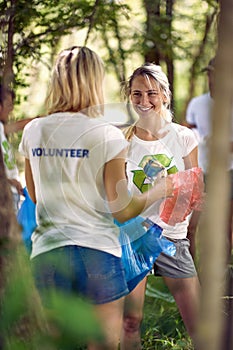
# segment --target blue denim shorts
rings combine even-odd
[[[57,248],[45,253],[40,254],[31,260],[37,288],[43,297],[43,293],[53,289],[67,293],[76,294],[89,299],[93,304],[101,304],[111,302],[128,294],[128,289],[122,264],[121,259],[113,255],[97,250],[73,245]]]

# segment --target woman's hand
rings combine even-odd
[[[18,180],[14,179],[8,179],[8,183],[9,182],[11,186],[15,187],[19,195],[23,195],[23,188],[21,184]]]

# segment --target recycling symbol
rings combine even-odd
[[[178,172],[178,168],[174,165],[170,167],[173,157],[169,158],[166,154],[158,154],[156,155],[145,155],[140,162],[139,165],[142,169],[134,170],[132,170],[133,176],[133,182],[136,187],[143,193],[149,190],[152,186],[152,184],[149,178],[148,179],[148,174],[146,174],[144,169],[149,165],[155,163],[157,164],[157,168],[165,170],[168,175],[171,174]]]

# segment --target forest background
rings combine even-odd
[[[15,109],[11,117],[12,121],[44,114],[44,103],[51,66],[57,53],[63,48],[75,45],[86,45],[97,52],[102,57],[106,68],[105,91],[106,107],[110,107],[108,114],[113,122],[127,123],[132,121],[131,116],[127,114],[122,102],[121,87],[135,68],[146,61],[154,62],[161,65],[168,76],[173,97],[172,104],[174,119],[178,122],[184,123],[187,104],[193,96],[203,93],[208,90],[206,74],[201,71],[216,53],[217,48],[222,45],[223,40],[219,42],[220,5],[225,6],[225,13],[233,14],[231,1],[203,0],[88,0],[30,0],[0,0],[0,23],[1,27],[0,38],[0,76],[4,83],[12,85],[16,93]],[[30,314],[29,318],[34,327],[24,329],[24,333],[32,335],[37,327],[41,343],[46,342],[48,349],[53,349],[54,343],[50,343],[46,337],[44,316],[29,276],[24,286],[19,279],[20,275],[21,258],[17,254],[9,271],[17,264],[17,273],[12,274],[15,279],[10,281],[4,293],[8,298],[2,303],[7,317],[0,323],[2,339],[7,339],[5,349],[26,349],[25,344],[21,346],[22,326],[22,311],[20,304],[24,299]],[[155,310],[147,320],[150,333],[146,335],[145,349],[155,349],[154,337],[159,350],[158,340],[161,344],[161,349],[192,349],[184,330],[178,326],[180,319],[171,317],[172,310],[168,304],[159,303],[160,310]],[[84,339],[87,332],[95,338],[98,327],[93,319],[87,317],[88,306],[82,304],[76,305],[72,299],[69,304],[60,299],[57,308],[65,311],[64,320],[52,319],[65,335],[62,339],[56,335],[59,345],[63,342],[70,342],[74,339]],[[202,325],[205,329],[205,322],[217,321],[215,326],[211,325],[212,332],[202,335],[206,343],[200,349],[228,349],[223,347],[218,347],[220,328],[219,305],[208,290],[206,294],[211,302],[208,310],[214,311],[213,304],[217,306],[216,313],[210,312]],[[6,204],[7,192],[4,191],[4,174],[1,173],[1,211],[4,205],[3,219],[6,223],[6,232],[1,228],[1,235],[13,238],[10,246],[9,257],[16,246],[12,233],[15,229],[13,216],[6,214],[11,212]],[[157,338],[157,334],[162,332],[152,321],[156,313],[165,310],[164,317],[167,321],[166,330],[174,329],[176,340]],[[28,349],[36,349],[38,345],[38,337],[33,336],[28,343]],[[19,132],[11,138],[17,154],[17,146],[21,136]],[[17,301],[11,292],[15,285],[22,288],[16,292],[22,297]],[[222,192],[218,199],[220,206],[226,192]],[[73,329],[76,320],[80,326],[79,331]],[[225,158],[218,159],[218,169],[222,169],[220,165]],[[18,156],[18,163],[22,170],[23,164]],[[165,301],[169,303],[169,296],[165,293]],[[25,268],[22,268],[23,275],[26,276]],[[208,346],[206,336],[212,345]],[[219,176],[219,172],[215,171],[214,175]],[[214,218],[219,219],[216,211]],[[69,312],[72,312],[72,324]],[[215,297],[219,298],[218,289]],[[223,267],[220,259],[219,267]],[[149,305],[148,312],[153,309]],[[32,300],[36,301],[32,306]],[[77,315],[73,314],[77,309]],[[216,278],[216,283],[220,281]]]
[[[207,82],[206,75],[200,71],[216,53],[217,41],[217,26],[219,11],[219,2],[212,0],[153,0],[127,0],[72,0],[68,2],[64,0],[38,1],[12,0],[0,2],[1,43],[0,64],[0,74],[5,81],[12,81],[17,95],[17,104],[13,118],[31,117],[44,113],[44,103],[50,71],[55,56],[61,49],[75,45],[86,45],[97,51],[104,61],[106,69],[105,91],[106,103],[117,103],[121,101],[120,89],[122,84],[137,66],[147,61],[160,64],[168,75],[173,97],[173,107],[175,119],[183,122],[188,101],[194,96],[207,90]]]

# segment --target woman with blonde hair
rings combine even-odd
[[[29,123],[24,130],[19,150],[25,157],[25,172],[27,188],[31,198],[36,204],[38,226],[32,236],[32,250],[31,259],[37,285],[43,297],[48,290],[52,288],[88,298],[93,304],[105,337],[102,343],[89,343],[88,349],[117,349],[122,326],[124,297],[128,291],[121,259],[121,247],[118,239],[119,229],[114,223],[114,218],[121,222],[136,216],[155,201],[161,198],[172,194],[173,186],[171,179],[163,179],[147,193],[134,196],[128,195],[125,171],[125,156],[128,143],[119,129],[98,119],[103,111],[103,89],[104,67],[98,55],[87,47],[75,46],[60,52],[54,66],[47,99],[48,113],[46,117],[36,119]],[[49,307],[49,301],[45,296],[44,301]]]
[[[159,65],[147,63],[135,70],[127,82],[125,91],[131,102],[134,110],[138,116],[138,120],[125,131],[126,138],[130,143],[127,159],[128,188],[131,193],[138,195],[145,192],[148,186],[142,179],[146,179],[148,174],[153,173],[150,168],[151,163],[158,172],[158,177],[197,167],[197,143],[193,132],[189,129],[173,122],[170,107],[171,94],[167,77]],[[199,282],[193,260],[189,250],[189,243],[187,236],[188,218],[181,222],[174,224],[165,223],[160,216],[161,200],[152,205],[140,215],[148,218],[160,226],[163,230],[163,236],[172,241],[176,246],[176,256],[170,256],[163,253],[159,256],[154,265],[155,275],[162,276],[177,304],[187,330],[191,337],[195,338],[196,323],[199,295]],[[140,328],[143,316],[144,297],[147,279],[146,277],[125,299],[124,322],[121,343],[121,349],[141,349]],[[146,176],[141,175],[143,170]]]

